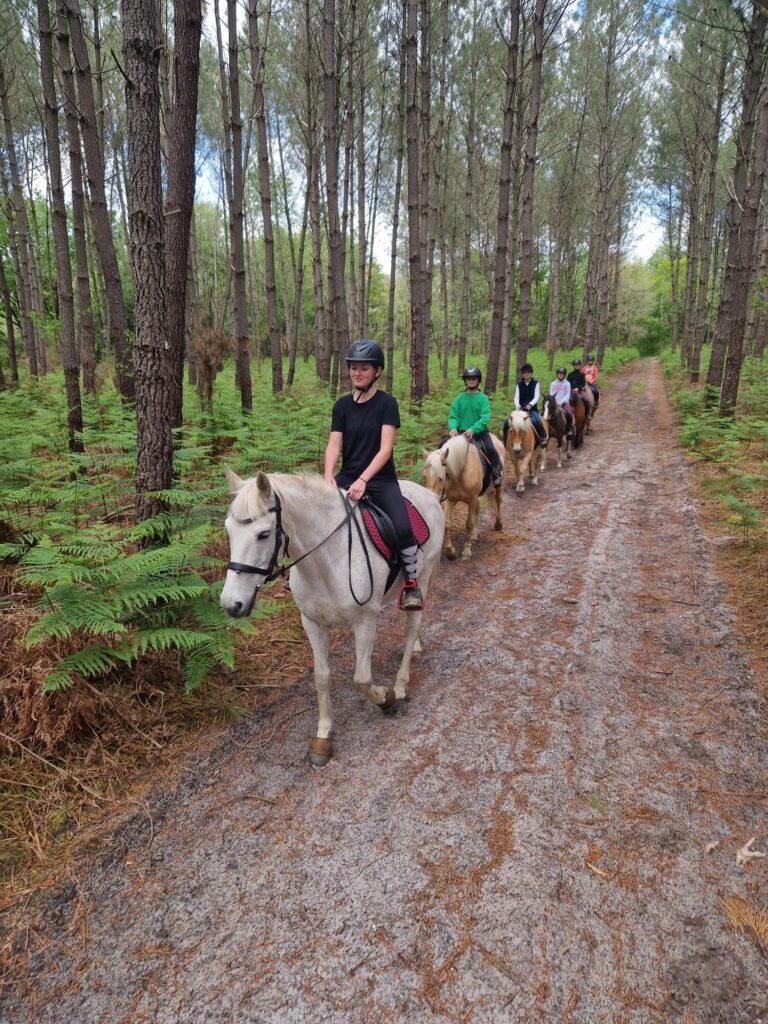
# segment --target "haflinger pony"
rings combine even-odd
[[[438,496],[440,503],[446,502],[444,551],[449,559],[456,558],[456,549],[452,536],[452,513],[456,503],[466,503],[468,511],[465,527],[465,541],[461,559],[471,558],[471,541],[479,539],[479,497],[485,493],[489,507],[495,515],[494,530],[502,530],[501,503],[504,478],[497,488],[491,482],[484,492],[483,487],[486,466],[475,445],[462,434],[457,434],[435,451],[421,450],[424,458],[423,477],[426,487]],[[503,446],[499,438],[491,434],[494,445],[504,468],[505,455]]]
[[[356,656],[354,683],[373,703],[386,708],[406,697],[412,653],[420,651],[419,640],[422,612],[414,611],[405,614],[405,648],[394,686],[373,685],[370,665],[381,607],[397,598],[400,587],[399,574],[386,590],[390,566],[376,551],[361,521],[360,507],[342,491],[316,475],[264,474],[245,480],[226,469],[230,492],[234,495],[225,524],[229,536],[230,559],[220,602],[225,611],[233,617],[249,616],[263,584],[281,574],[280,561],[290,556],[290,590],[301,614],[302,625],[311,644],[314,658],[314,680],[319,702],[319,718],[316,734],[309,746],[310,762],[324,766],[333,754],[331,734],[333,726],[330,697],[329,628],[341,624],[353,633]],[[444,530],[444,512],[433,494],[416,483],[401,481],[401,489],[424,519],[430,534],[418,552],[417,580],[425,601],[438,566]]]
[[[509,413],[506,437],[506,449],[516,474],[516,492],[520,494],[524,493],[526,472],[530,474],[532,484],[538,486],[538,473],[545,470],[545,458],[547,442],[540,443],[527,411],[516,409]],[[544,422],[545,433],[548,427]]]
[[[562,459],[563,441],[565,441],[565,452],[567,461],[571,459],[571,437],[567,415],[560,405],[558,404],[554,395],[548,395],[545,400],[542,418],[547,426],[549,439],[547,452],[553,439],[557,442],[557,467],[562,469]],[[543,457],[546,462],[546,450]]]

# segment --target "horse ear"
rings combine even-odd
[[[267,475],[260,471],[258,473],[256,478],[257,486],[259,492],[265,500],[270,500],[272,493],[272,489],[271,484]]]
[[[431,453],[425,448],[422,448],[422,456],[424,460],[428,459]]]
[[[226,465],[224,467],[225,476],[227,481],[229,493],[233,495],[237,494],[243,484],[243,480]]]
[[[448,460],[449,450],[447,446],[446,446],[441,449],[441,461],[443,465],[446,465]]]

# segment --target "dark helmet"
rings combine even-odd
[[[532,364],[528,363],[525,363],[521,368],[521,373],[524,373],[528,371],[532,373],[533,373],[533,368]]]
[[[576,358],[572,360],[572,365],[575,366],[580,366],[581,364],[581,359],[577,358]]]
[[[591,354],[587,354],[586,357],[586,362],[590,363],[595,361],[594,360],[594,356]]]
[[[350,346],[345,357],[347,365],[354,362],[366,362],[384,369],[385,365],[385,359],[383,351],[378,343],[372,340],[367,339],[355,340]]]
[[[567,369],[565,366],[561,366],[557,368],[556,373],[557,374],[563,373],[563,374],[567,373]]]
[[[471,365],[465,368],[461,376],[465,381],[468,378],[476,378],[480,381],[482,381],[482,372],[478,366]]]

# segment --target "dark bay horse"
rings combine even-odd
[[[575,421],[573,435],[573,447],[578,448],[582,445],[588,417],[588,411],[586,403],[579,392],[572,390],[570,401],[571,406],[574,412]]]
[[[545,399],[544,406],[543,419],[547,424],[548,428],[549,440],[557,440],[557,462],[558,468],[562,468],[562,455],[563,441],[565,441],[565,449],[566,459],[571,460],[571,445],[572,437],[568,420],[566,413],[557,402],[554,395],[550,395]]]

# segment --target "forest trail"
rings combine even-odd
[[[768,1016],[765,961],[753,941],[731,929],[719,899],[734,895],[757,907],[766,903],[768,859],[737,867],[736,852],[752,836],[766,849],[764,770],[768,749],[754,678],[743,660],[688,490],[688,475],[655,359],[634,363],[604,394],[593,434],[561,472],[552,459],[538,489],[505,493],[502,535],[489,532],[487,513],[471,565],[444,562],[425,622],[424,650],[404,713],[386,718],[352,689],[349,654],[334,656],[335,757],[324,770],[311,769],[305,757],[317,710],[310,678],[300,680],[266,713],[230,729],[211,755],[191,757],[173,791],[161,785],[116,837],[109,856],[48,903],[23,976],[1,996],[0,1019],[8,1024],[245,1024],[249,1022],[515,1022],[745,1024]],[[394,676],[402,624],[393,610],[383,617],[375,673]]]

